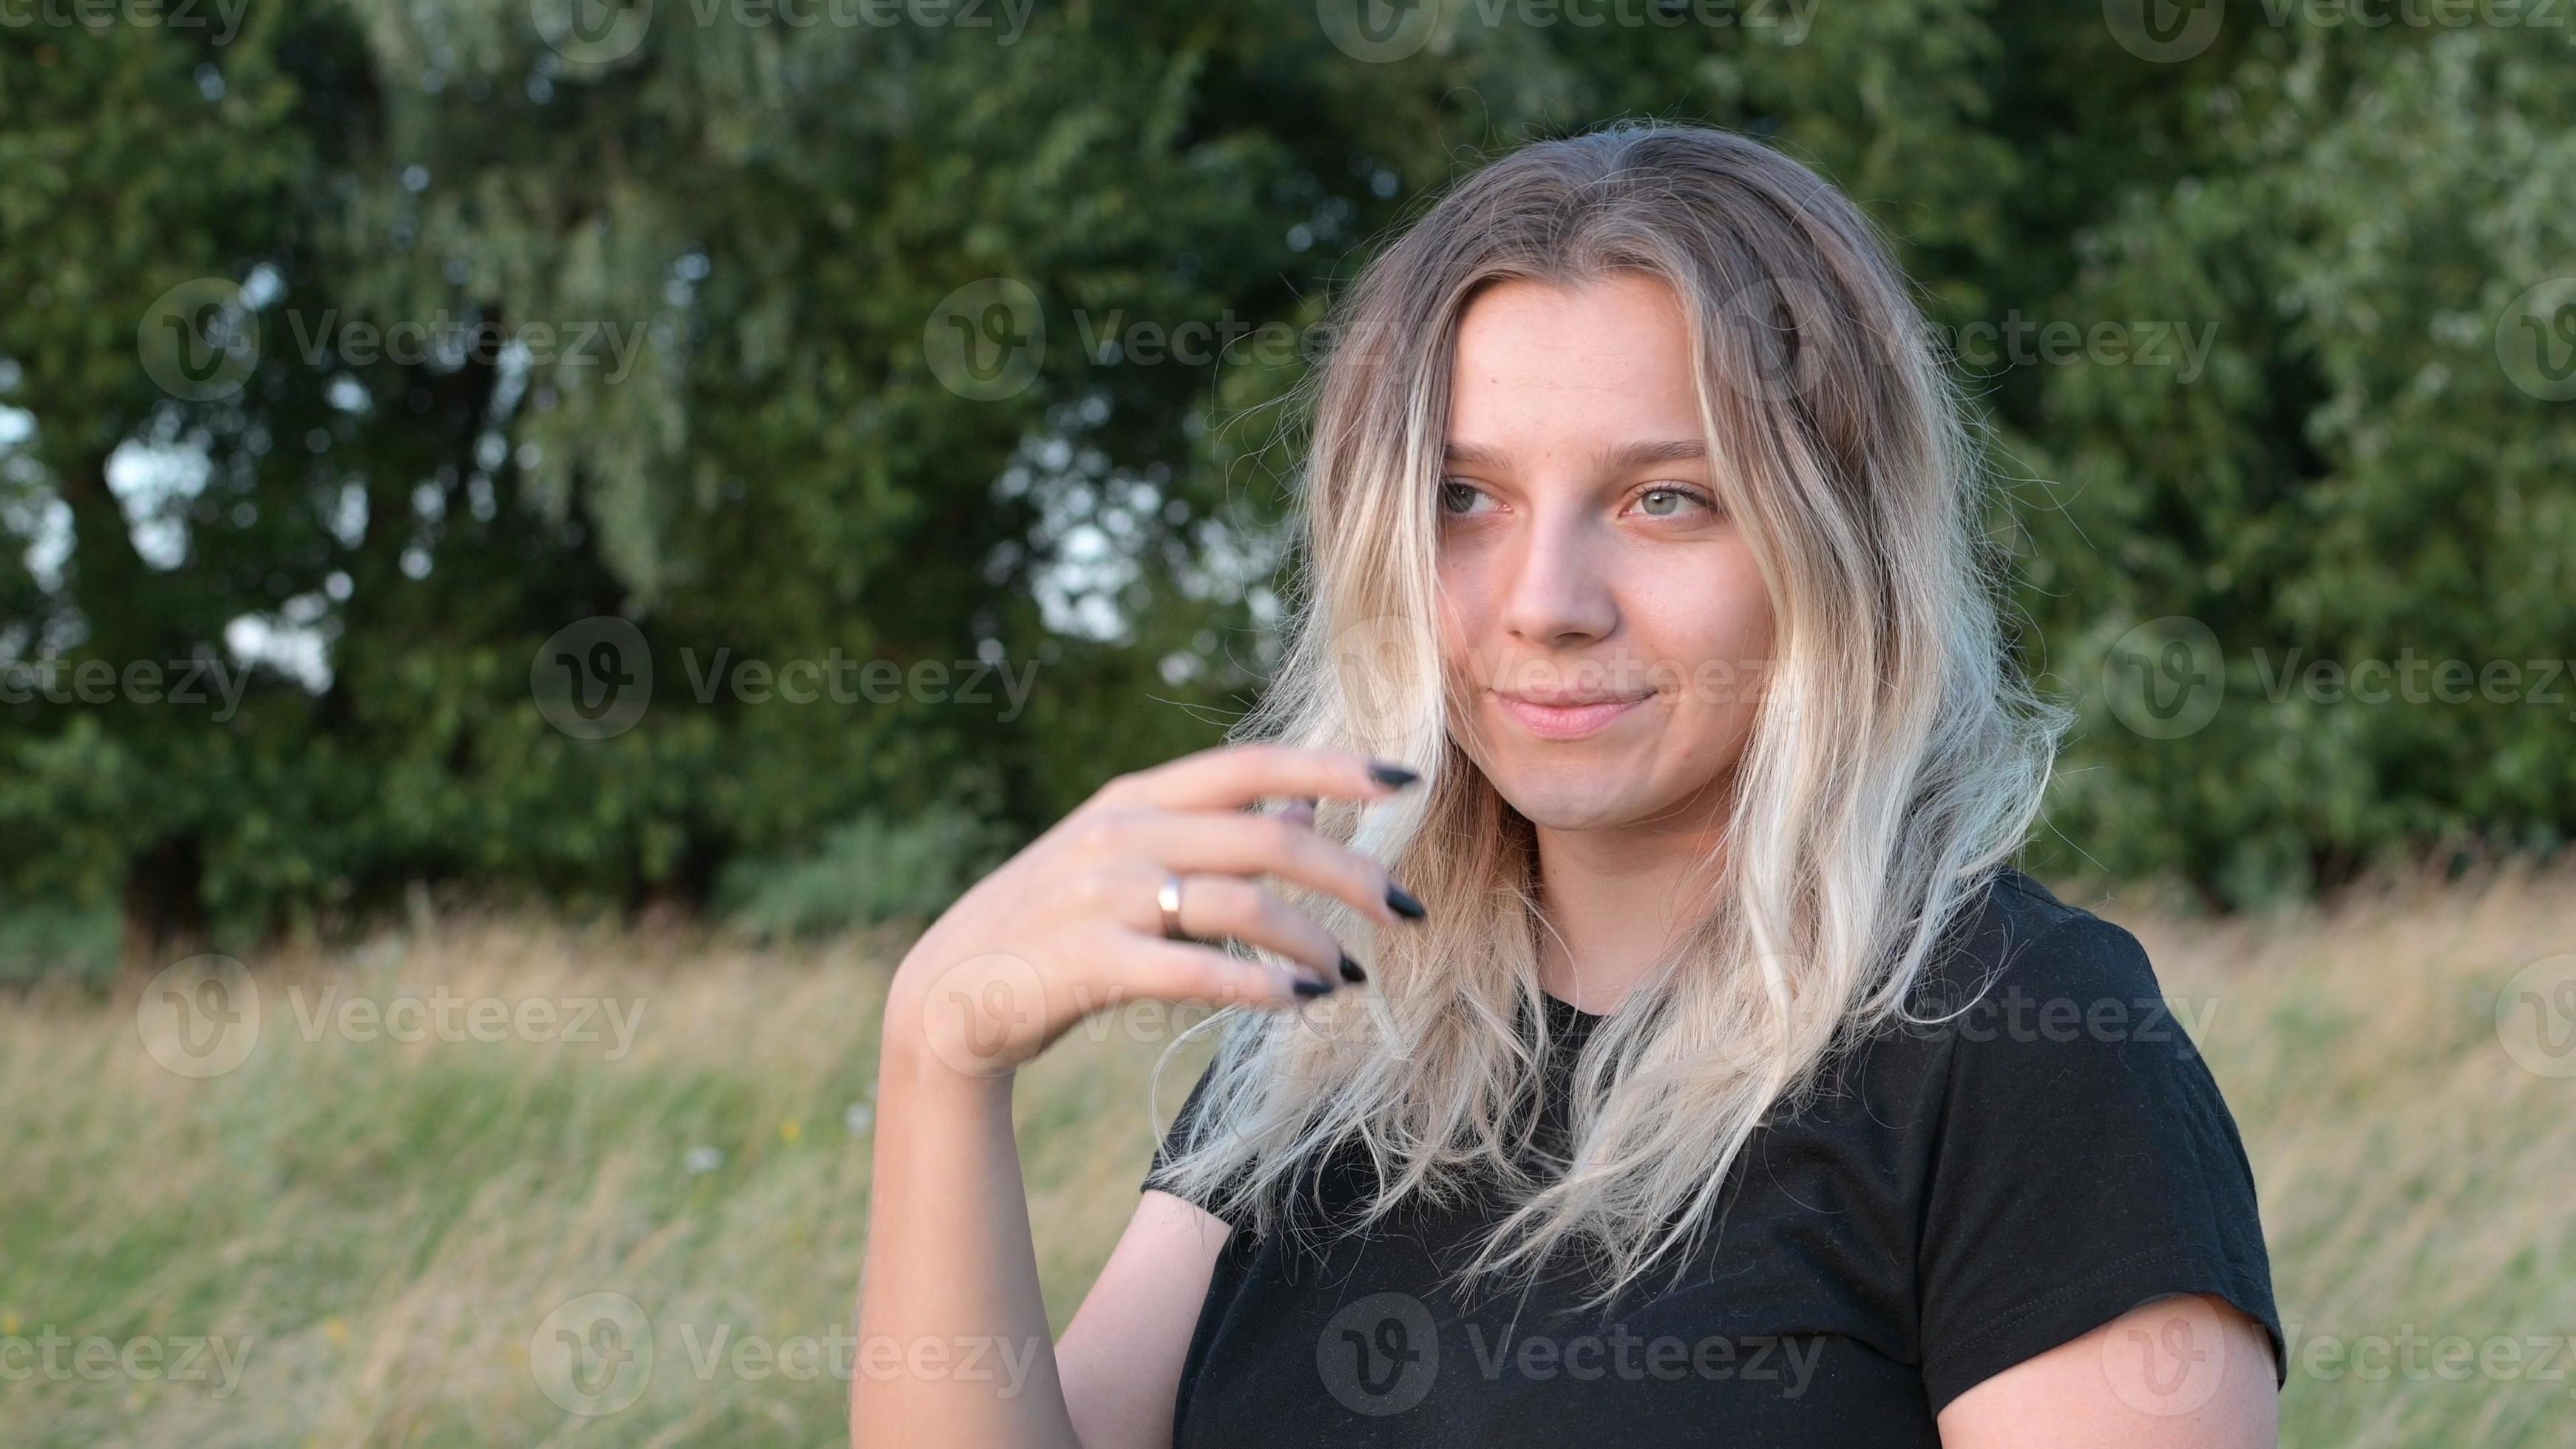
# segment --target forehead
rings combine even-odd
[[[1471,451],[1500,455],[1587,448],[1642,439],[1698,438],[1702,427],[1693,383],[1689,334],[1679,297],[1666,282],[1637,274],[1619,274],[1571,288],[1520,280],[1497,283],[1472,299],[1458,324],[1451,383],[1449,442]]]

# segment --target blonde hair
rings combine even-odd
[[[1984,487],[1962,408],[1903,280],[1863,213],[1806,166],[1749,139],[1707,127],[1637,123],[1525,146],[1465,177],[1368,264],[1338,307],[1333,351],[1308,385],[1312,424],[1302,491],[1304,555],[1280,674],[1235,736],[1368,751],[1421,768],[1424,784],[1378,805],[1323,802],[1317,828],[1380,859],[1430,907],[1428,922],[1386,932],[1330,897],[1291,894],[1372,962],[1374,989],[1342,991],[1296,1013],[1220,1012],[1221,1047],[1204,1088],[1207,1130],[1170,1159],[1158,1184],[1262,1235],[1283,1227],[1299,1172],[1343,1151],[1376,1171],[1350,1231],[1368,1227],[1416,1192],[1439,1204],[1499,1187],[1510,1210],[1459,1277],[1542,1267],[1560,1247],[1591,1250],[1602,1304],[1669,1255],[1677,1282],[1715,1221],[1732,1164],[1769,1111],[1807,1098],[1836,1053],[1900,1018],[1945,933],[2032,828],[2065,715],[2032,695],[2012,667],[1981,528]],[[1706,861],[1672,947],[1585,1042],[1571,1079],[1569,1155],[1544,1172],[1525,1167],[1547,1028],[1538,985],[1536,836],[1463,752],[1437,635],[1436,513],[1456,321],[1478,290],[1505,279],[1574,287],[1616,273],[1665,281],[1683,304],[1716,482],[1758,562],[1775,611],[1775,654],[1727,800],[1726,847]]]

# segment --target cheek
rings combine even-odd
[[[1770,673],[1775,614],[1758,574],[1747,559],[1741,568],[1694,570],[1684,587],[1658,591],[1654,632],[1646,647],[1669,683],[1679,689],[1673,725],[1689,738],[1687,753],[1694,758],[1730,752],[1747,731]]]
[[[1727,558],[1718,567],[1703,559],[1697,567],[1650,581],[1630,594],[1629,617],[1639,625],[1644,649],[1664,667],[1687,673],[1704,665],[1736,666],[1767,661],[1773,640],[1773,609],[1759,575],[1749,559]]]
[[[1768,663],[1775,637],[1773,608],[1758,579],[1752,577],[1723,597],[1719,620],[1719,653],[1731,661],[1745,663]]]
[[[1438,566],[1439,626],[1445,650],[1455,655],[1473,647],[1483,638],[1493,616],[1493,590],[1471,560],[1445,555]]]
[[[1453,703],[1464,699],[1472,688],[1470,663],[1478,646],[1477,611],[1472,600],[1459,597],[1444,577],[1438,598],[1437,637],[1444,692]]]
[[[1728,551],[1712,592],[1713,654],[1732,663],[1767,662],[1772,647],[1774,611],[1765,583],[1749,549],[1739,544]]]

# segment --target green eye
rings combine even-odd
[[[1472,508],[1476,500],[1482,496],[1481,491],[1467,484],[1453,480],[1447,480],[1440,485],[1439,496],[1444,511],[1454,515],[1464,514]]]
[[[1672,485],[1652,487],[1640,495],[1640,508],[1649,516],[1664,518],[1677,516],[1686,502],[1715,512],[1715,501],[1695,489]]]

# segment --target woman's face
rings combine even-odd
[[[1566,831],[1652,823],[1686,829],[1704,824],[1747,741],[1772,646],[1773,609],[1747,543],[1719,503],[1693,388],[1688,336],[1677,295],[1662,281],[1626,274],[1571,290],[1514,280],[1475,297],[1459,323],[1439,518],[1444,651],[1468,752],[1509,803],[1537,824]]]

